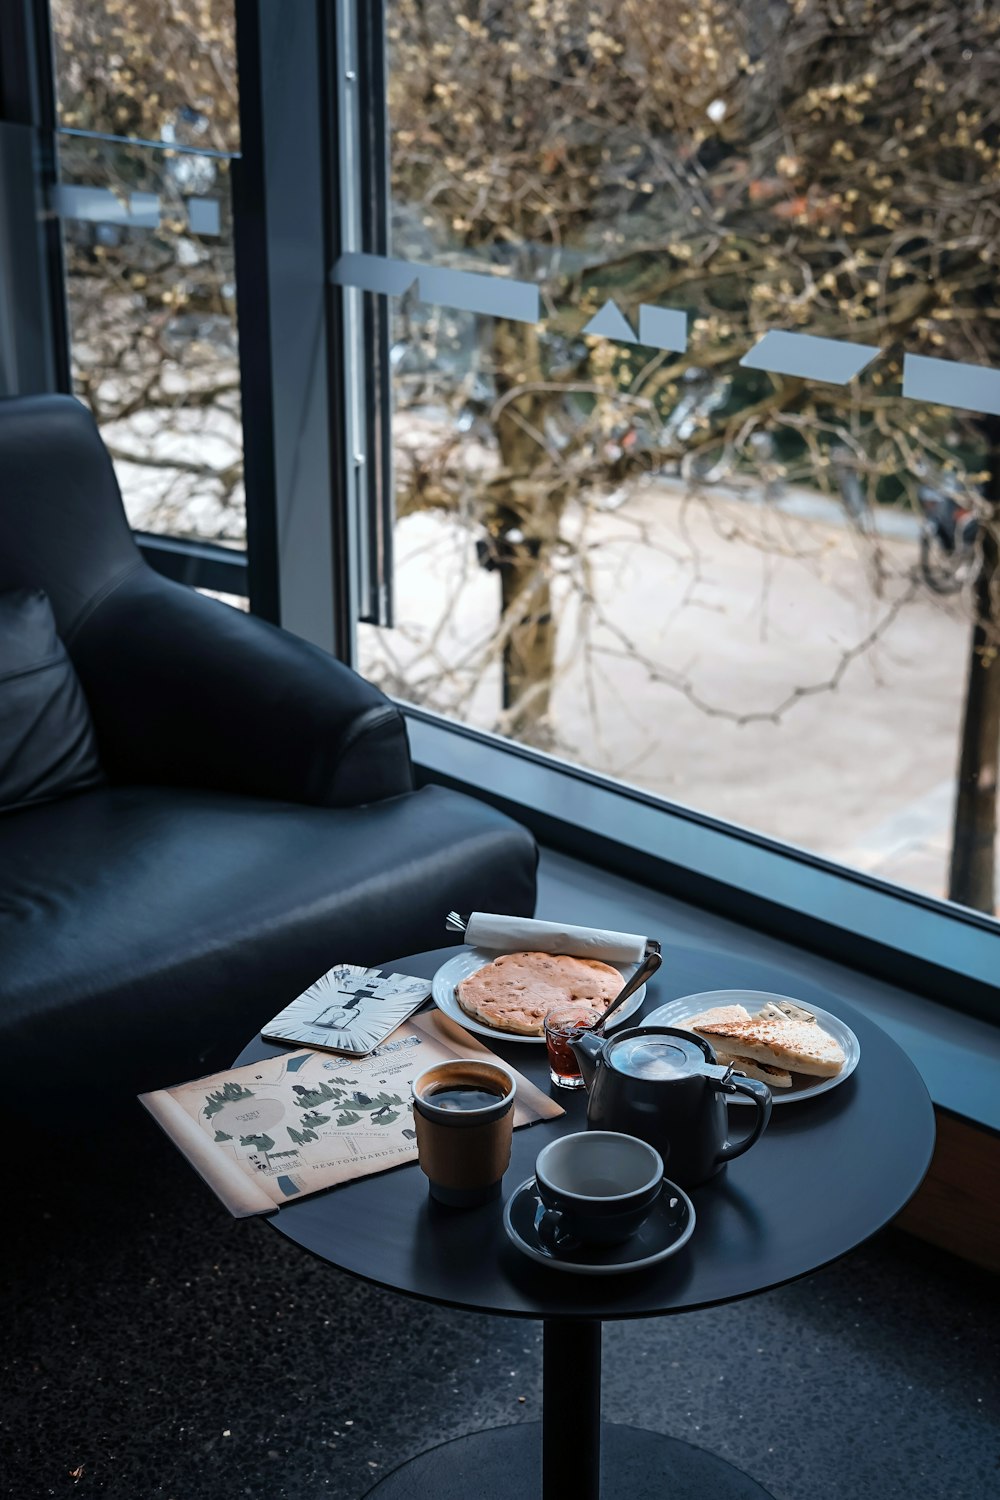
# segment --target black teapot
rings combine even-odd
[[[732,1069],[718,1064],[712,1046],[692,1033],[670,1027],[628,1029],[608,1039],[592,1031],[579,1031],[571,1043],[588,1091],[587,1122],[590,1129],[615,1131],[639,1137],[660,1152],[667,1176],[683,1188],[695,1187],[711,1179],[726,1163],[747,1151],[760,1137],[769,1120],[773,1101],[767,1084],[732,1074]],[[743,1140],[729,1141],[726,1095],[741,1094],[753,1100],[756,1111],[753,1127]]]

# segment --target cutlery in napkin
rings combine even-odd
[[[647,953],[647,937],[641,935],[489,913],[473,912],[465,927],[465,941],[471,946],[501,952],[509,952],[526,950],[555,953],[616,963],[638,963]]]

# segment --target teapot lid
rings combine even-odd
[[[630,1077],[651,1081],[668,1081],[704,1072],[708,1060],[705,1053],[693,1037],[689,1040],[674,1034],[667,1035],[651,1032],[647,1034],[631,1034],[611,1043],[606,1052],[606,1061],[618,1071]]]

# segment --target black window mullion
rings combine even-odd
[[[246,588],[252,612],[276,624],[280,616],[273,393],[271,350],[270,286],[264,160],[263,88],[259,0],[235,0],[239,111],[241,155],[231,166],[235,262],[237,287],[237,319],[244,457],[247,558]]]
[[[347,414],[347,382],[351,378],[345,358],[345,322],[343,304],[339,289],[327,280],[326,290],[328,406],[332,456],[330,479],[331,522],[336,584],[333,598],[335,654],[352,667],[356,656],[352,542],[354,532],[349,515],[348,467],[350,448]],[[328,5],[319,0],[318,33],[320,64],[320,121],[323,183],[325,188],[324,237],[324,265],[334,265],[342,250],[339,80],[341,69],[338,42],[338,6],[335,0]]]
[[[387,627],[393,626],[393,539],[395,512],[392,455],[392,392],[390,359],[391,307],[388,297],[369,293],[364,296],[366,371],[367,483],[366,487],[368,546],[367,599],[362,601],[361,621]],[[358,0],[358,15],[360,131],[364,251],[384,256],[390,252],[390,200],[385,22],[385,5]]]
[[[5,0],[0,7],[0,122],[6,129],[0,168],[0,281],[8,283],[0,298],[12,310],[13,336],[21,347],[10,355],[6,395],[72,390],[64,264],[60,221],[47,210],[58,178],[56,134],[57,117],[49,0]]]

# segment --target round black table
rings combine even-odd
[[[543,1320],[543,1423],[495,1429],[453,1441],[404,1463],[369,1491],[372,1500],[435,1499],[599,1500],[604,1499],[747,1500],[768,1494],[753,1480],[722,1460],[673,1438],[600,1422],[600,1339],[603,1320],[658,1316],[730,1302],[806,1275],[853,1249],[892,1219],[917,1189],[928,1168],[934,1144],[934,1116],[923,1081],[905,1054],[882,1030],[844,1002],[811,986],[811,999],[844,1019],[860,1039],[861,1057],[856,1072],[837,1087],[808,1101],[776,1107],[762,1141],[691,1195],[698,1215],[695,1233],[684,1250],[658,1267],[614,1278],[585,1278],[536,1265],[510,1246],[502,1227],[502,1202],[466,1211],[444,1209],[429,1199],[426,1179],[415,1163],[283,1207],[269,1222],[291,1240],[337,1268],[388,1289],[449,1307]],[[515,1131],[504,1196],[530,1176],[540,1148],[558,1134],[586,1128],[584,1094],[557,1090],[565,1116]],[[542,1088],[549,1082],[544,1045],[490,1043],[497,1054]],[[430,977],[455,948],[394,960],[384,968]],[[662,971],[647,989],[646,1012],[685,992]],[[238,1057],[241,1065],[285,1050],[257,1038]],[[749,1111],[730,1110],[734,1135],[749,1127]]]

